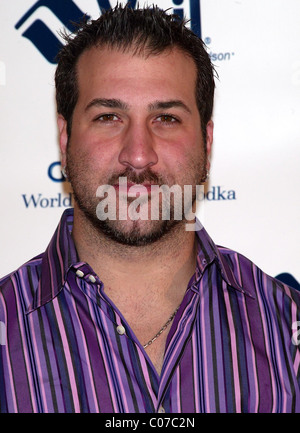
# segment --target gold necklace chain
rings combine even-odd
[[[179,308],[179,306],[170,317],[163,327],[162,327],[156,335],[144,345],[143,346],[144,349],[148,347],[150,345],[163,333],[175,316]]]

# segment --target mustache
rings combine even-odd
[[[164,184],[164,180],[163,180],[162,176],[159,175],[155,173],[149,168],[145,169],[144,171],[140,173],[136,173],[132,168],[128,167],[122,172],[111,176],[108,183],[111,185],[118,184],[119,182],[119,177],[126,177],[128,183],[142,184],[147,183],[158,185],[160,185]]]

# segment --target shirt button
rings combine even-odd
[[[76,273],[77,276],[81,278],[85,275],[84,274],[81,270],[77,270]]]
[[[122,335],[125,334],[125,328],[121,325],[120,325],[116,327],[118,334]]]
[[[90,282],[95,283],[96,282],[96,278],[92,275],[90,275],[89,278]]]
[[[165,408],[164,410],[163,406],[160,406],[158,410],[158,413],[165,413]]]

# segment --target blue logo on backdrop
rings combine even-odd
[[[54,196],[49,197],[41,193],[22,194],[23,201],[26,209],[33,208],[47,209],[50,208],[65,208],[73,206],[73,196],[71,192],[67,194],[64,192],[59,192],[57,191]],[[47,171],[48,176],[50,180],[57,183],[64,182],[65,179],[61,172],[61,161],[55,161],[50,164]]]
[[[299,291],[300,291],[300,283],[296,280],[292,274],[285,272],[284,272],[274,277],[276,278],[289,286]]]
[[[77,22],[81,20],[85,14],[86,19],[90,18],[71,0],[39,0],[25,13],[15,26],[17,30],[24,25],[34,13],[43,7],[51,11],[62,23],[71,33],[74,29],[72,22]],[[62,44],[53,31],[41,19],[37,18],[23,31],[22,36],[30,40],[40,52],[50,63],[55,64],[56,62],[55,58],[62,45]],[[189,12],[191,29],[201,38],[201,24],[200,1],[194,0],[189,0]],[[180,16],[188,15],[182,6],[183,0],[173,0],[173,11]],[[99,7],[101,13],[111,8],[110,0],[95,0]],[[135,8],[138,0],[130,0],[126,3]]]
[[[48,169],[48,175],[51,180],[55,182],[64,182],[65,180],[65,179],[61,172],[61,163],[60,161],[56,161],[52,163],[51,163]]]

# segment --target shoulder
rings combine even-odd
[[[300,292],[274,277],[266,273],[257,265],[243,254],[222,246],[216,246],[223,262],[228,265],[238,283],[246,290],[256,297],[272,300],[274,301],[281,296],[291,299],[294,302],[300,307]]]
[[[18,293],[27,298],[31,298],[37,287],[40,279],[42,264],[43,254],[40,254],[25,263],[17,269],[5,276],[0,279],[0,296],[5,299],[14,296]]]

